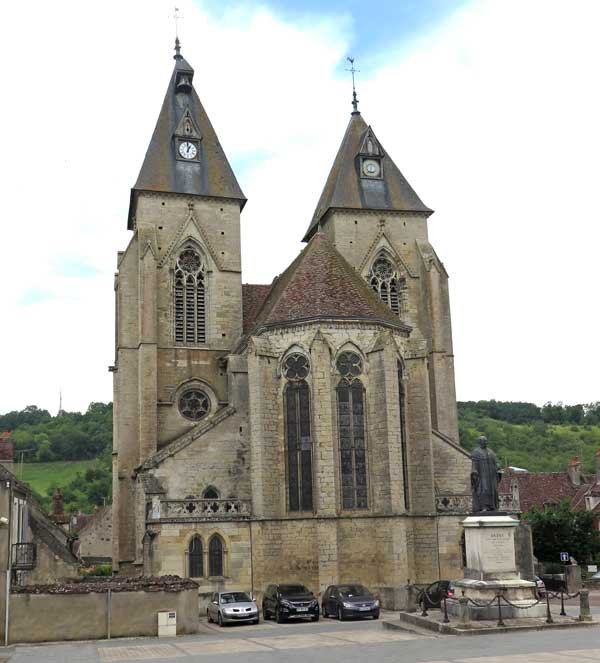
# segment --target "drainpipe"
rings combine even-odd
[[[12,482],[6,481],[6,486],[9,490],[8,528],[8,558],[6,576],[5,612],[5,631],[4,646],[8,647],[8,641],[10,598],[10,586],[11,582],[12,560],[11,540],[13,501]]]
[[[250,547],[250,562],[251,584],[251,597],[255,599],[254,593],[254,589],[253,566],[253,551],[252,528],[252,522],[250,519],[249,523]]]

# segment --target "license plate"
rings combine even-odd
[[[306,607],[298,607],[297,610],[297,612],[308,612],[308,608]]]
[[[359,610],[362,611],[368,611],[372,609],[369,607],[360,607]]]

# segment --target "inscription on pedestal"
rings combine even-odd
[[[513,531],[506,528],[486,532],[487,536],[483,536],[481,551],[481,563],[484,571],[491,572],[509,571],[514,569],[515,565],[515,557],[514,548]]]

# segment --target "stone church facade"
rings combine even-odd
[[[134,232],[126,250],[119,253],[116,280],[116,356],[114,368],[113,564],[122,573],[176,574],[197,579],[202,597],[223,588],[262,592],[270,582],[300,581],[318,593],[331,583],[358,581],[380,593],[386,606],[398,605],[401,586],[461,575],[460,520],[468,508],[470,460],[459,445],[447,272],[428,240],[427,225],[431,210],[423,204],[355,107],[305,239],[306,248],[271,285],[241,284],[240,216],[246,200],[193,86],[193,71],[176,46],[175,68],[140,174],[131,194],[128,227]]]

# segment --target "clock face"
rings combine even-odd
[[[380,175],[381,169],[379,162],[373,159],[367,159],[363,161],[362,168],[364,175],[371,177],[377,177]]]
[[[195,144],[188,141],[184,141],[179,144],[179,152],[182,157],[186,159],[194,159],[197,154],[197,148]]]

